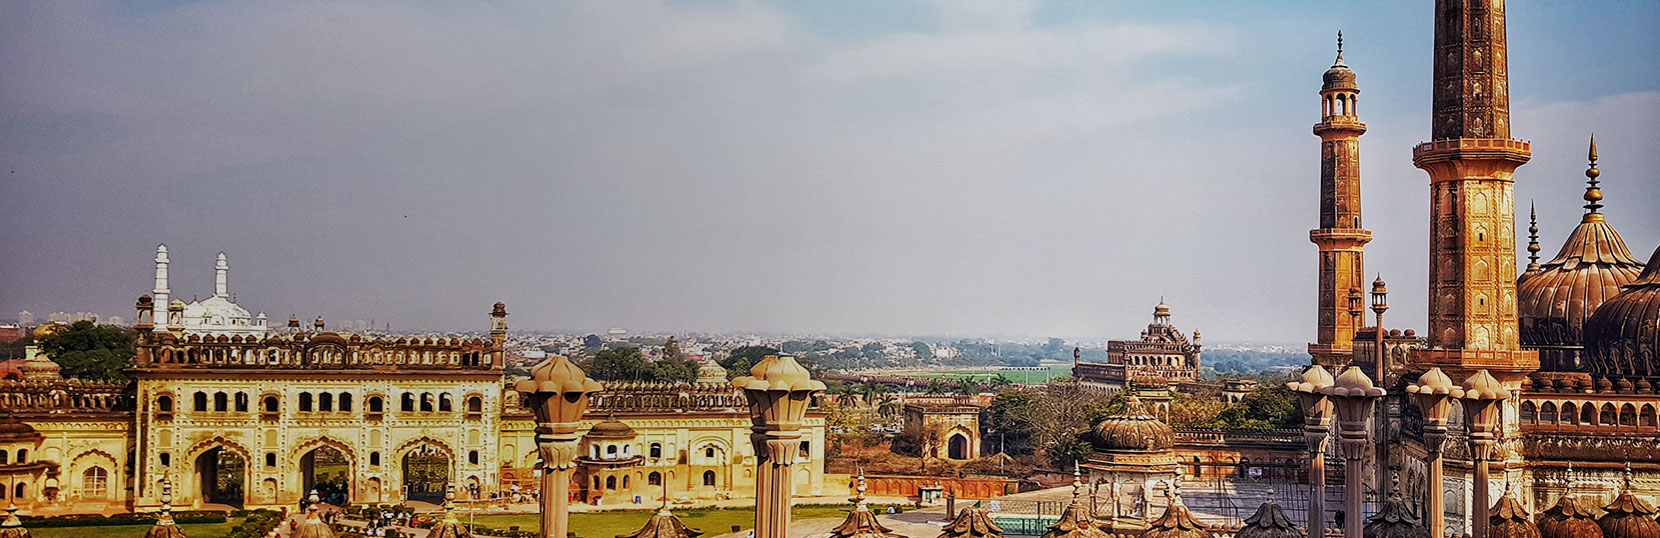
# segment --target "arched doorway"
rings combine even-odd
[[[959,433],[954,433],[949,437],[947,455],[948,459],[959,460],[968,459],[969,450],[968,449],[968,439],[966,435]]]
[[[195,462],[201,501],[206,504],[222,504],[240,508],[244,504],[247,466],[245,458],[223,447],[217,447],[199,454]]]
[[[450,479],[450,471],[451,463],[447,452],[436,446],[424,443],[406,453],[403,459],[403,481],[406,499],[438,504],[442,504]]]
[[[307,452],[300,460],[300,470],[303,488],[302,495],[308,495],[311,490],[317,490],[321,502],[342,507],[350,502],[351,461],[343,452],[331,446],[324,445]]]

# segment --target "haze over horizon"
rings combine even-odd
[[[1424,327],[1428,177],[1410,163],[1411,147],[1428,136],[1431,12],[1424,2],[1270,3],[1225,6],[1047,2],[860,2],[831,3],[657,2],[455,4],[439,2],[32,2],[9,5],[0,29],[0,168],[5,255],[0,261],[0,318],[19,312],[90,311],[129,318],[134,298],[150,291],[155,246],[170,247],[173,297],[212,294],[214,254],[228,253],[231,290],[243,306],[272,318],[387,319],[396,327],[482,331],[492,302],[506,301],[514,328],[533,329],[940,335],[1127,336],[1139,331],[1162,296],[1183,331],[1203,330],[1207,341],[1299,342],[1313,339],[1315,251],[1306,233],[1317,224],[1319,85],[1340,28],[1360,85],[1361,153],[1368,272],[1389,280],[1391,327]],[[1607,217],[1641,261],[1660,245],[1660,51],[1660,3],[1510,3],[1508,13],[1513,134],[1533,143],[1533,160],[1517,171],[1518,254],[1525,256],[1527,202],[1537,200],[1544,260],[1552,257],[1581,215],[1586,138],[1597,133]]]

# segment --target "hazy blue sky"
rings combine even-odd
[[[1315,249],[1306,234],[1317,222],[1317,91],[1340,27],[1361,85],[1362,152],[1369,272],[1382,272],[1392,289],[1391,325],[1423,327],[1428,177],[1410,164],[1410,148],[1428,135],[1431,2],[868,2],[753,2],[10,2],[0,7],[0,230],[0,313],[90,310],[129,317],[134,297],[149,290],[154,246],[166,242],[173,253],[174,296],[211,293],[214,253],[229,254],[232,290],[244,306],[277,317],[377,318],[405,328],[484,329],[491,302],[506,301],[520,328],[1050,335],[1101,337],[1134,335],[1163,295],[1183,329],[1202,328],[1210,340],[1305,341],[1313,336]],[[1518,173],[1518,200],[1537,199],[1548,255],[1579,217],[1586,137],[1598,133],[1609,218],[1642,260],[1660,244],[1660,32],[1660,2],[1514,2],[1509,9],[1514,136],[1534,141],[1534,159]]]

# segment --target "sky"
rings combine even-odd
[[[1284,2],[748,2],[372,2],[358,1],[88,2],[67,0],[0,4],[0,312],[92,311],[131,319],[134,298],[150,291],[155,245],[169,246],[174,297],[212,294],[214,255],[228,254],[230,288],[241,305],[276,318],[374,319],[400,329],[483,330],[492,302],[507,302],[514,328],[577,331],[628,330],[1091,338],[1131,338],[1163,298],[1181,329],[1203,329],[1208,342],[1312,340],[1317,252],[1306,236],[1317,223],[1319,85],[1342,29],[1347,63],[1359,74],[1364,222],[1373,233],[1365,268],[1390,282],[1389,326],[1424,327],[1428,176],[1410,164],[1411,147],[1428,136],[1431,9],[1428,1]],[[1608,218],[1643,261],[1660,243],[1660,32],[1660,2],[1515,2],[1508,7],[1513,136],[1533,141],[1533,159],[1517,172],[1516,199],[1536,201],[1547,259],[1581,215],[1586,140],[1596,132]]]

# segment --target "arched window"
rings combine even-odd
[[[658,486],[662,484],[662,477],[660,473],[656,471],[649,473],[647,477],[648,481],[648,485],[654,486]]]
[[[26,497],[27,489],[27,483],[17,483],[14,489],[14,499],[20,499]]]
[[[439,412],[449,412],[453,411],[452,400],[449,394],[445,393],[441,393],[439,396]]]
[[[598,475],[593,477],[594,484],[593,489],[596,490],[601,490],[601,479]]]
[[[264,397],[262,401],[265,413],[275,414],[279,412],[279,401],[277,397],[273,395],[269,395]]]
[[[318,395],[319,410],[323,412],[330,412],[334,410],[334,398],[332,393],[323,392]]]
[[[617,459],[618,451],[618,446],[613,444],[614,445],[607,445],[605,449],[606,459]]]
[[[170,453],[166,452],[162,452],[158,454],[159,461],[162,466],[171,466]]]
[[[1537,415],[1535,405],[1531,402],[1524,402],[1521,408],[1520,417],[1520,421],[1525,424],[1537,424]]]
[[[340,411],[345,412],[352,412],[353,399],[351,394],[347,392],[340,392],[338,399],[338,406]]]
[[[705,458],[714,458],[716,452],[714,447],[710,446],[705,448]]]
[[[479,451],[473,450],[469,451],[468,458],[469,464],[473,465],[477,465],[479,462]]]
[[[709,471],[705,471],[702,476],[702,482],[704,486],[712,487],[716,485],[716,474],[711,470]]]
[[[471,414],[482,414],[482,399],[478,396],[469,396],[467,399],[467,412]]]
[[[653,459],[660,459],[662,456],[662,443],[650,443],[648,451],[649,457]]]
[[[171,396],[167,395],[157,397],[156,404],[157,411],[163,413],[169,413],[173,412],[173,402]]]
[[[234,408],[237,413],[247,413],[249,405],[248,395],[243,392],[236,392],[234,400]]]
[[[95,499],[102,499],[108,496],[108,471],[101,466],[93,466],[83,471],[80,493],[82,498]]]
[[[20,464],[28,462],[28,449],[24,448],[17,449],[16,463]]]
[[[406,392],[402,394],[401,401],[401,406],[400,410],[404,412],[415,412],[415,406],[413,394]]]
[[[300,395],[300,412],[310,412],[313,408],[313,397],[311,393],[303,392]]]
[[[206,412],[208,408],[208,399],[206,393],[198,391],[193,394],[193,410],[197,412]]]
[[[1557,423],[1557,409],[1554,402],[1547,402],[1540,408],[1539,421],[1540,423],[1553,425]]]
[[[622,489],[629,489],[629,476],[625,474],[622,479]]]
[[[228,409],[228,396],[223,392],[215,392],[213,399],[213,410],[216,412],[226,412]]]
[[[0,465],[8,464],[8,460],[9,452],[4,451],[0,449]]]
[[[609,476],[605,478],[605,483],[606,489],[610,490],[614,490],[617,488],[616,477],[614,476]]]
[[[265,454],[265,466],[269,468],[274,468],[277,464],[277,454],[269,452]]]
[[[1579,423],[1578,409],[1574,403],[1570,402],[1563,404],[1561,408],[1560,421],[1565,424],[1574,425]]]
[[[369,458],[369,462],[370,466],[380,466],[380,452],[371,452]]]
[[[431,393],[424,393],[421,395],[420,410],[422,412],[433,412],[433,398]]]
[[[1617,416],[1614,407],[1610,404],[1603,404],[1597,425],[1602,426],[1609,426],[1617,424]]]
[[[372,396],[367,400],[368,404],[368,411],[371,413],[379,413],[383,412],[383,402],[381,396]]]

